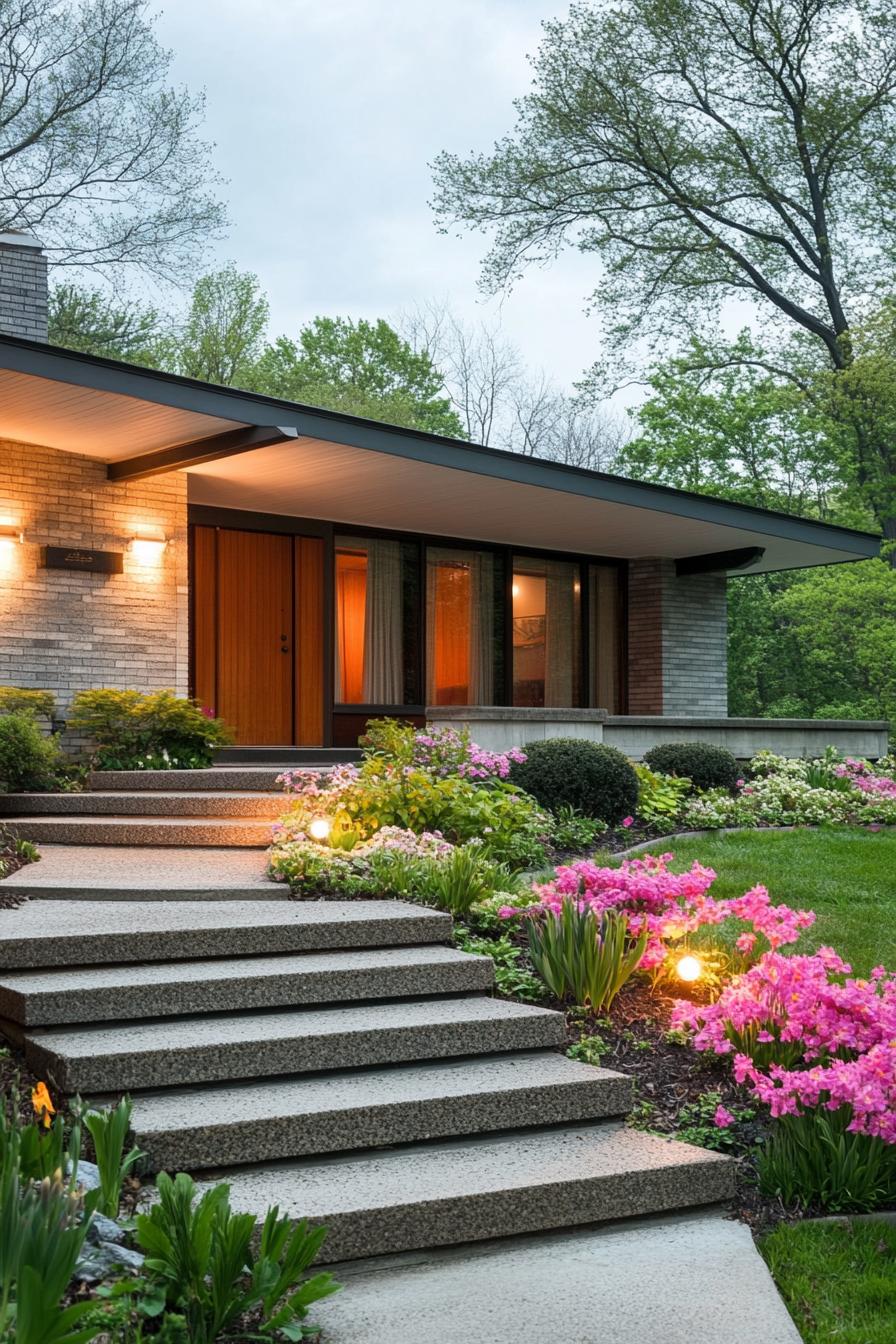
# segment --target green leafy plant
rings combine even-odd
[[[650,749],[644,756],[645,763],[651,770],[666,775],[689,779],[694,789],[700,791],[718,788],[733,790],[742,772],[735,757],[725,748],[707,742],[682,742],[661,744]]]
[[[727,1110],[732,1123],[721,1126],[716,1122],[716,1113],[722,1105],[722,1094],[715,1089],[702,1093],[693,1101],[685,1103],[678,1112],[676,1138],[683,1142],[717,1151],[729,1151],[738,1146],[739,1140],[735,1126],[753,1120],[756,1114],[755,1107],[735,1107]]]
[[[144,1154],[135,1146],[125,1155],[124,1148],[130,1128],[132,1105],[130,1097],[124,1097],[117,1105],[107,1110],[85,1112],[83,1122],[92,1137],[99,1172],[101,1196],[101,1212],[113,1219],[118,1216],[123,1181],[128,1173]]]
[[[54,695],[51,691],[0,685],[0,715],[15,713],[29,713],[36,717],[53,718],[56,712],[56,703]]]
[[[691,786],[688,779],[652,771],[646,764],[636,764],[634,768],[638,779],[639,791],[637,811],[641,818],[651,824],[663,824],[675,822],[680,815]]]
[[[490,858],[486,848],[472,843],[455,847],[445,858],[422,860],[418,868],[419,895],[424,899],[430,900],[440,908],[455,914],[465,914],[474,905],[489,897],[496,891],[507,891],[514,886],[514,877],[508,867]]]
[[[465,925],[457,924],[454,931],[457,944],[462,951],[475,955],[489,956],[493,961],[495,968],[495,983],[498,993],[503,996],[537,1003],[547,997],[544,983],[527,965],[524,949],[514,943],[507,932],[498,937],[485,937],[474,934]]]
[[[6,792],[44,792],[64,789],[72,785],[73,768],[61,751],[56,736],[45,736],[30,709],[0,714],[0,789]]]
[[[165,1308],[184,1314],[190,1344],[212,1344],[250,1310],[262,1314],[258,1330],[263,1336],[278,1333],[293,1340],[301,1338],[309,1306],[339,1289],[329,1273],[304,1277],[326,1238],[326,1229],[310,1230],[304,1221],[293,1224],[274,1207],[269,1210],[261,1229],[257,1251],[252,1249],[258,1225],[255,1215],[234,1213],[229,1202],[229,1185],[211,1187],[197,1201],[194,1183],[184,1172],[172,1178],[161,1172],[157,1179],[158,1203],[136,1219],[136,1239],[146,1255],[142,1310],[148,1314],[160,1314]]]
[[[645,928],[636,939],[630,935],[627,916],[616,911],[606,910],[599,915],[591,908],[579,909],[576,900],[564,900],[559,912],[548,910],[527,919],[530,954],[535,969],[556,997],[599,1012],[608,1009],[621,989],[638,967],[647,945],[648,932]]]
[[[551,842],[557,850],[578,852],[583,851],[592,846],[605,827],[601,819],[586,816],[570,804],[561,804],[554,809]]]
[[[569,1058],[595,1066],[600,1066],[604,1058],[612,1049],[611,1043],[597,1034],[582,1037],[567,1049],[566,1053]]]
[[[217,749],[233,741],[232,731],[221,720],[213,717],[195,700],[179,697],[168,689],[146,694],[131,690],[95,689],[80,692],[74,697],[69,724],[93,740],[93,765],[99,769],[157,769],[202,768],[210,765]]]
[[[767,1196],[780,1198],[787,1205],[817,1206],[834,1213],[845,1211],[870,1211],[896,1200],[896,1146],[866,1134],[850,1132],[851,1108],[845,1106],[833,1111],[820,1108],[798,1115],[783,1116],[775,1121],[768,1139],[759,1152],[757,1162],[760,1190]]]
[[[619,750],[604,744],[569,738],[556,738],[525,744],[526,761],[512,766],[510,781],[546,807],[551,808],[567,805],[592,818],[600,818],[610,825],[614,825],[636,810],[638,798],[638,780],[631,762]]]

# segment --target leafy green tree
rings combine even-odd
[[[460,421],[444,389],[444,380],[425,349],[416,351],[387,322],[318,317],[303,328],[296,341],[282,336],[265,349],[253,370],[251,385],[265,394],[454,437],[465,437]]]
[[[729,586],[732,615],[730,709],[733,714],[767,713],[774,716],[884,718],[896,721],[896,572],[881,559],[804,571],[794,576],[782,575],[736,579]]]
[[[118,299],[103,291],[75,284],[55,284],[49,295],[49,340],[52,344],[94,355],[121,360],[148,367],[161,368],[171,356],[171,344],[163,317],[155,307],[130,299]]]
[[[443,229],[457,221],[495,235],[483,272],[486,286],[497,288],[570,243],[603,261],[601,281],[592,298],[619,342],[644,335],[676,341],[730,300],[754,302],[766,325],[800,333],[818,352],[819,364],[839,374],[855,363],[852,330],[871,296],[882,297],[891,283],[896,227],[892,203],[896,172],[896,18],[890,0],[601,0],[573,5],[566,19],[548,22],[534,66],[534,88],[517,103],[517,128],[488,154],[463,159],[445,153],[436,160],[436,209]],[[896,539],[896,482],[888,438],[874,407],[862,405],[860,414],[841,413],[852,438],[856,477],[887,538]]]
[[[191,305],[177,342],[175,359],[177,371],[187,376],[218,384],[246,387],[252,384],[255,365],[260,356],[269,313],[269,305],[255,274],[240,272],[230,263],[220,270],[201,277],[194,287]]]
[[[209,189],[216,182],[210,166],[210,149],[197,134],[204,110],[203,99],[170,84],[171,54],[158,43],[146,0],[0,0],[0,231],[21,230],[38,236],[53,264],[118,272],[133,267],[170,281],[192,272],[208,239],[220,235],[226,217]]]

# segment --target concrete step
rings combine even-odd
[[[0,972],[0,1018],[28,1027],[73,1024],[186,1014],[347,1002],[363,1000],[481,992],[492,988],[495,974],[491,958],[471,956],[450,947],[436,944],[410,947],[246,957],[193,961]]]
[[[566,1032],[561,1013],[481,996],[405,1001],[236,1015],[214,1015],[90,1026],[30,1030],[23,1039],[27,1063],[40,1076],[49,1076],[64,1093],[98,1093],[370,1066],[414,1060],[548,1047],[560,1044]]]
[[[555,1051],[488,1056],[445,1063],[429,1061],[399,1067],[357,1070],[218,1087],[135,1094],[133,1124],[136,1142],[148,1154],[154,1170],[187,1170],[322,1154],[535,1125],[546,1125],[624,1115],[631,1105],[633,1082],[627,1076],[573,1062]]]
[[[248,819],[221,819],[194,817],[184,819],[140,816],[102,818],[19,816],[10,819],[6,824],[9,831],[18,838],[40,843],[98,846],[111,845],[172,847],[197,846],[266,848],[271,843],[271,822]]]
[[[276,781],[284,770],[297,768],[289,763],[281,765],[225,765],[193,770],[147,771],[95,771],[88,775],[88,789],[92,791],[159,791],[168,792],[249,791],[272,792],[282,788]]]
[[[284,814],[290,802],[284,793],[238,792],[220,790],[188,793],[168,791],[116,791],[75,793],[13,794],[0,795],[0,816],[60,817],[141,817],[260,818],[271,823]]]
[[[40,861],[27,865],[0,882],[0,895],[22,895],[33,899],[141,902],[156,901],[237,900],[288,901],[289,887],[266,878],[268,852],[261,849],[197,847],[183,849],[159,847],[46,845],[40,848]]]
[[[148,901],[100,902],[58,901],[50,915],[41,901],[30,901],[16,909],[0,910],[0,969],[19,969],[251,955],[449,942],[453,924],[448,914],[401,901]]]
[[[319,768],[350,762],[357,762],[363,757],[359,748],[340,748],[272,746],[236,746],[222,749],[216,754],[215,765],[246,765],[261,764],[282,766],[286,770],[300,767]]]
[[[714,1203],[729,1198],[734,1192],[734,1163],[715,1153],[635,1131],[611,1122],[537,1131],[524,1131],[403,1147],[391,1151],[273,1163],[228,1169],[199,1184],[200,1192],[220,1179],[228,1180],[234,1209],[261,1214],[273,1203],[291,1217],[326,1225],[329,1231],[321,1257],[328,1262],[586,1224]]]

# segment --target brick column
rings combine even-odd
[[[676,576],[674,560],[660,558],[640,558],[629,563],[628,616],[628,711],[629,715],[727,716],[727,613],[726,578],[722,575]]]

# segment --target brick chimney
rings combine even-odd
[[[47,260],[38,241],[26,233],[16,230],[0,232],[0,332],[14,336],[45,342],[48,338],[48,299]]]

